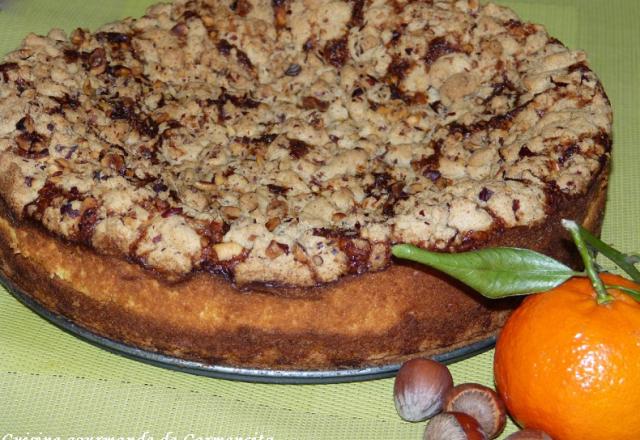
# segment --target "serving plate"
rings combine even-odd
[[[136,347],[104,337],[74,323],[63,316],[52,312],[41,305],[10,280],[0,274],[0,283],[21,303],[46,320],[73,335],[96,346],[122,356],[160,367],[193,374],[215,378],[251,382],[279,384],[324,384],[362,381],[392,377],[401,366],[397,363],[393,364],[352,369],[320,370],[280,370],[245,368],[211,364],[183,359]],[[452,363],[483,352],[493,347],[495,343],[495,336],[446,352],[433,356],[433,359],[443,363]]]

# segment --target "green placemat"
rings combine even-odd
[[[153,367],[114,355],[83,342],[47,323],[27,310],[0,288],[0,440],[15,440],[17,436],[82,437],[128,437],[158,440],[196,440],[200,437],[299,439],[420,439],[424,428],[424,423],[413,424],[402,422],[395,413],[391,396],[393,383],[390,379],[354,384],[290,386],[249,384],[198,377]],[[615,113],[614,168],[603,236],[626,250],[640,249],[640,239],[636,219],[640,218],[640,179],[637,172],[640,150],[635,143],[639,138],[640,116],[637,106],[640,101],[640,33],[637,27],[640,5],[636,0],[601,1],[597,0],[512,0],[501,2],[512,7],[525,19],[545,24],[551,33],[571,47],[586,50],[612,101]],[[13,49],[27,32],[45,33],[54,26],[70,30],[78,26],[93,27],[126,16],[139,16],[152,0],[0,0],[0,54]],[[451,366],[456,383],[470,381],[492,385],[492,351]],[[513,430],[511,423],[506,432]]]

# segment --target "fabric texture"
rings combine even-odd
[[[80,340],[50,324],[28,310],[0,287],[0,439],[11,440],[18,436],[80,437],[129,437],[159,440],[195,440],[199,437],[301,439],[421,439],[425,423],[405,423],[396,415],[392,397],[393,379],[333,385],[262,385],[205,378],[151,366],[110,353]],[[636,0],[499,0],[503,4],[512,7],[523,19],[544,24],[552,34],[570,47],[582,49],[588,53],[591,65],[600,76],[614,108],[614,160],[603,238],[624,250],[640,250],[640,177],[638,173],[640,128],[640,32],[637,27],[640,5]],[[101,24],[127,16],[139,16],[153,0],[0,0],[0,54],[13,50],[28,32],[45,33],[53,26],[69,31],[78,26],[95,28]],[[473,381],[492,386],[492,351],[450,365],[456,383]],[[504,436],[515,429],[510,421]]]

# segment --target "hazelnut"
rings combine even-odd
[[[68,160],[61,158],[55,158],[54,161],[59,169],[70,169],[71,167],[70,163]]]
[[[100,163],[105,167],[113,170],[123,176],[126,171],[126,166],[124,157],[120,154],[114,153],[108,153],[101,159]]]
[[[97,75],[102,74],[106,70],[107,64],[106,51],[102,48],[96,48],[90,53],[88,61],[91,74]]]
[[[301,263],[306,264],[309,260],[307,256],[306,251],[303,246],[297,243],[296,242],[293,246],[292,252],[294,257],[294,260]]]
[[[240,204],[247,212],[251,212],[258,208],[259,206],[258,200],[257,196],[253,193],[246,193],[239,197]]]
[[[193,186],[198,189],[204,191],[214,191],[218,188],[217,187],[214,182],[202,181],[197,181],[193,183]]]
[[[530,429],[526,429],[514,433],[508,436],[505,440],[553,440],[550,436],[544,432],[539,430]]]
[[[172,27],[171,32],[173,34],[179,37],[183,37],[187,35],[189,30],[189,29],[185,23],[179,23]]]
[[[131,76],[131,69],[125,66],[117,66],[114,70],[114,72],[113,72],[116,77],[123,78]]]
[[[332,221],[334,222],[338,222],[344,219],[347,215],[343,213],[339,212],[337,212],[332,215]]]
[[[502,431],[506,424],[506,409],[503,402],[494,390],[483,385],[472,383],[466,383],[455,387],[445,396],[444,411],[453,411],[465,413],[475,418],[480,424],[482,428],[490,439],[497,437]]]
[[[265,223],[265,226],[269,232],[273,232],[280,224],[281,222],[279,218],[275,217],[274,217],[270,219]]]
[[[98,201],[93,197],[87,197],[82,201],[81,206],[82,210],[92,209],[93,208],[97,208],[98,206]]]
[[[227,261],[231,260],[236,257],[241,255],[244,250],[242,246],[234,242],[224,242],[213,245],[212,247],[219,261]]]
[[[142,75],[144,73],[144,69],[142,65],[139,63],[133,63],[130,67],[130,72],[132,75],[137,77]]]
[[[268,246],[265,251],[265,255],[270,259],[274,259],[280,256],[288,253],[289,249],[288,245],[281,243],[272,240]]]
[[[83,93],[89,96],[92,96],[93,94],[93,89],[91,83],[91,81],[87,78],[83,84],[82,89]]]
[[[394,383],[394,398],[396,410],[402,419],[413,422],[425,420],[433,416],[442,410],[445,395],[453,388],[453,379],[447,367],[435,361],[428,359],[416,358],[404,363],[399,370]]]
[[[428,424],[423,437],[424,440],[486,440],[487,436],[481,427],[478,421],[466,414],[458,412],[444,412],[432,418]]]
[[[70,38],[71,42],[74,46],[80,46],[85,40],[85,31],[80,28],[76,28],[72,33]]]
[[[205,27],[209,28],[214,26],[216,22],[214,18],[210,15],[201,15],[200,17]]]
[[[230,220],[234,220],[238,218],[242,215],[242,213],[241,209],[235,206],[223,206],[220,210],[225,217]]]
[[[273,199],[267,206],[267,214],[270,216],[285,217],[288,212],[288,206],[286,202],[277,199]]]

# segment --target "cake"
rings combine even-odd
[[[433,1],[190,0],[151,6],[143,17],[111,23],[94,32],[79,28],[69,34],[54,28],[47,36],[27,35],[21,47],[0,61],[0,266],[2,275],[46,308],[99,335],[140,348],[217,365],[271,369],[321,370],[392,364],[408,358],[445,352],[494,336],[517,301],[489,301],[437,272],[392,259],[390,246],[406,242],[437,252],[456,252],[493,246],[527,247],[575,265],[577,261],[558,221],[569,217],[598,233],[604,208],[611,146],[611,106],[584,53],[570,50],[538,25],[521,21],[510,9],[473,0]]]

